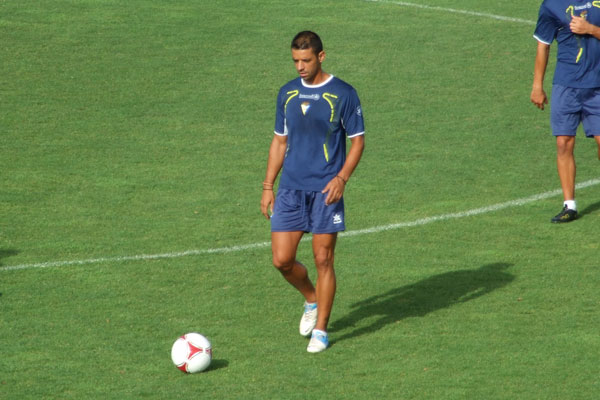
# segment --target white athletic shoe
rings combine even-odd
[[[312,334],[311,339],[306,350],[310,353],[317,353],[326,350],[329,345],[328,336],[326,332],[318,330],[313,330]]]
[[[300,322],[299,329],[300,334],[305,337],[310,336],[317,322],[317,303],[310,303],[304,302],[304,311]]]

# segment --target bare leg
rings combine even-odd
[[[307,302],[313,303],[317,301],[317,295],[314,287],[308,276],[307,268],[296,260],[296,254],[298,245],[303,235],[303,232],[272,232],[272,242],[273,264],[287,281],[299,291],[305,298]]]
[[[598,158],[600,161],[600,135],[598,135],[594,137],[598,145]]]
[[[337,233],[332,234],[317,234],[313,235],[313,247],[314,259],[318,275],[317,282],[317,290],[316,288],[318,314],[317,323],[314,329],[327,331],[327,327],[332,308],[336,290],[336,278],[334,268],[334,254],[337,237]]]
[[[557,136],[557,167],[563,193],[564,200],[575,200],[575,184],[576,168],[574,154],[573,152],[575,143],[575,136]],[[598,142],[600,140],[596,137]]]

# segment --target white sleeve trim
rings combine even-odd
[[[551,45],[551,41],[549,44],[547,41],[543,40],[536,35],[533,35],[534,38],[538,41],[542,43],[547,45]]]
[[[365,134],[364,130],[363,132],[356,133],[351,135],[347,135],[348,138],[352,138],[358,136],[364,135]]]
[[[287,136],[287,133],[282,133],[275,131],[274,130],[274,134],[280,136]]]

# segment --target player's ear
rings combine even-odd
[[[317,56],[318,59],[321,64],[325,59],[326,55],[324,51],[321,51]]]

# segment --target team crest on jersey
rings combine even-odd
[[[301,104],[301,108],[303,115],[306,115],[311,105],[310,102],[306,101],[302,103]]]

